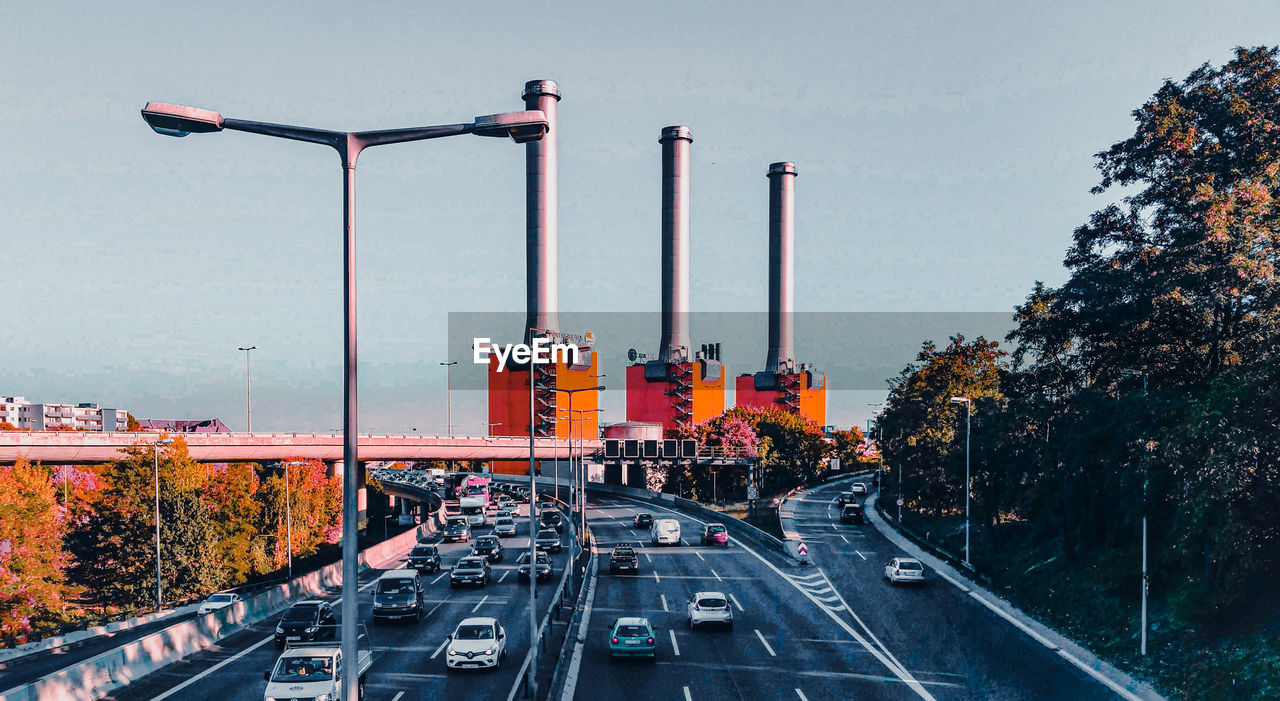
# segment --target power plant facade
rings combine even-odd
[[[560,93],[553,81],[529,81],[522,95],[526,109],[543,111],[550,126],[544,139],[526,145],[526,321],[521,334],[526,345],[538,338],[579,346],[578,360],[559,358],[547,363],[508,363],[500,372],[498,358],[491,356],[488,375],[488,421],[492,435],[597,439],[599,433],[599,358],[595,340],[590,333],[575,335],[561,332],[558,320],[558,269],[557,116]],[[695,351],[690,337],[690,129],[674,125],[661,130],[661,329],[656,355],[631,352],[626,370],[626,421],[658,427],[666,436],[724,413],[729,370],[722,362],[719,343],[702,344]],[[782,161],[769,167],[769,293],[768,350],[763,371],[736,377],[736,403],[740,406],[775,407],[795,412],[823,426],[826,419],[825,375],[794,358],[794,164]],[[528,462],[491,462],[494,473],[528,474]]]
[[[626,369],[626,421],[660,424],[666,434],[719,415],[725,408],[726,371],[720,361],[718,344],[706,345],[692,354],[689,329],[690,249],[690,176],[689,151],[692,141],[690,130],[682,126],[671,126],[662,130],[659,141],[662,147],[661,170],[661,332],[656,359],[631,352],[629,359],[634,363]]]
[[[735,389],[737,406],[775,407],[798,413],[822,426],[826,424],[826,377],[809,365],[796,363],[794,349],[794,188],[797,172],[793,162],[777,162],[769,166],[769,290],[768,349],[763,372],[737,376]]]

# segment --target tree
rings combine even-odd
[[[315,552],[321,543],[339,543],[341,530],[341,496],[339,479],[326,477],[324,464],[318,460],[288,459],[288,504],[286,504],[285,470],[263,480],[260,491],[263,506],[261,531],[275,533],[274,566],[285,567],[289,553],[287,536],[290,528],[286,526],[286,515],[291,512],[292,550],[294,558],[308,556]]]
[[[0,465],[0,535],[0,638],[29,632],[35,623],[60,621],[68,612],[65,571],[70,559],[64,548],[65,515],[57,500],[57,489],[53,483],[51,470],[19,458],[14,465]]]
[[[205,495],[217,533],[217,558],[224,566],[224,581],[233,584],[242,583],[250,574],[273,570],[258,537],[264,505],[256,498],[260,483],[254,464],[249,463],[234,463],[214,472],[205,489]]]
[[[836,431],[833,436],[834,456],[840,460],[842,469],[847,469],[863,462],[867,449],[867,444],[862,432],[858,427],[854,426],[847,430]]]

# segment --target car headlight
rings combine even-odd
[[[284,631],[282,627],[278,625],[275,630],[276,635],[277,634],[284,634]]]
[[[308,634],[313,634],[319,631],[319,626],[308,626],[305,631]]]
[[[447,652],[449,656],[460,656],[458,655],[462,654],[455,650],[451,649]]]
[[[492,655],[496,653],[496,648],[489,648],[491,649],[487,649],[481,654],[488,655]]]
[[[331,701],[332,697],[332,694],[326,693],[325,694],[321,694],[314,697],[314,701]]]

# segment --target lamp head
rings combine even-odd
[[[496,114],[476,117],[473,124],[473,133],[479,136],[500,137],[509,137],[517,143],[527,143],[540,140],[549,130],[549,123],[545,114],[540,110],[529,110],[527,111]]]
[[[967,397],[951,397],[950,402],[954,404],[968,404],[971,400]]]
[[[153,130],[160,134],[177,137],[183,137],[191,133],[207,133],[221,131],[223,127],[223,120],[220,114],[213,111],[190,107],[156,102],[149,102],[141,111],[143,118]]]

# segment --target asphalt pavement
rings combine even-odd
[[[519,584],[515,564],[521,549],[528,549],[527,504],[517,519],[519,536],[501,539],[506,552],[503,561],[493,565],[493,581],[485,588],[450,589],[447,568],[470,551],[470,543],[438,543],[444,569],[438,574],[422,575],[427,587],[425,605],[429,613],[419,623],[371,622],[373,585],[382,572],[404,566],[408,551],[360,576],[360,620],[366,624],[374,650],[374,661],[367,676],[365,700],[374,701],[414,701],[432,699],[505,698],[516,683],[520,663],[528,651],[528,584]],[[218,645],[140,679],[105,698],[121,701],[149,699],[211,700],[261,700],[266,687],[262,672],[272,668],[279,654],[272,641],[277,616],[222,640]],[[444,643],[458,622],[469,616],[495,616],[508,633],[508,656],[498,670],[449,672],[445,668]],[[552,556],[554,573],[552,582],[539,584],[538,617],[545,613],[572,549],[572,530],[567,526],[562,536],[563,552]],[[472,538],[492,531],[492,513],[489,526],[475,528]],[[336,590],[325,599],[336,602],[341,592]]]

